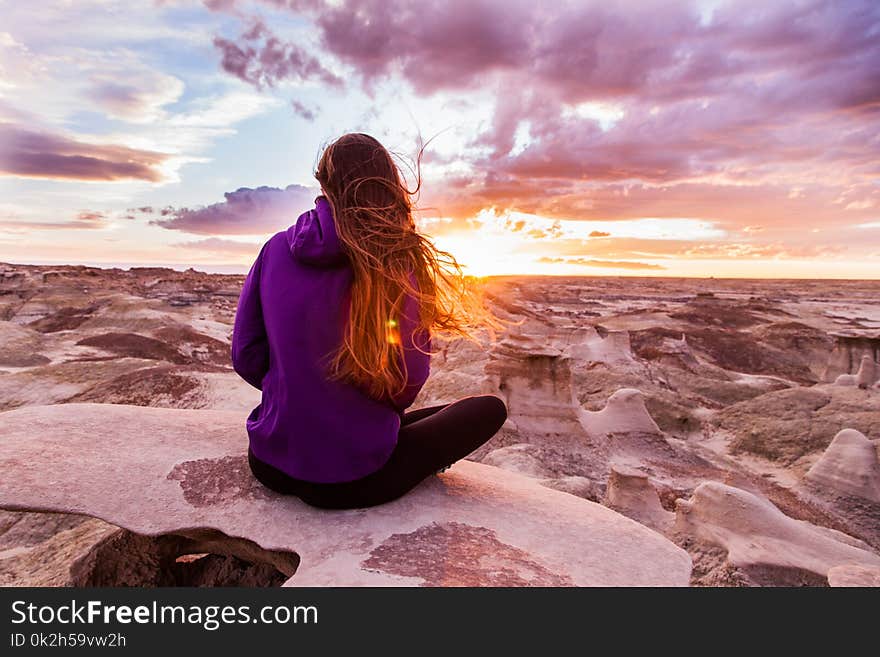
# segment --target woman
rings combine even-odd
[[[508,415],[504,403],[495,396],[471,396],[449,404],[406,412],[428,377],[432,331],[464,336],[480,313],[453,258],[435,247],[414,228],[410,195],[391,156],[379,142],[366,134],[346,134],[324,150],[315,175],[323,190],[312,209],[301,214],[294,225],[274,235],[263,246],[244,283],[235,319],[232,347],[233,368],[245,381],[262,390],[262,401],[247,417],[250,468],[257,479],[275,492],[296,495],[310,505],[326,508],[359,508],[380,504],[400,497],[427,477],[471,453],[497,433]]]

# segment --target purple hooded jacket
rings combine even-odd
[[[231,349],[233,368],[244,380],[262,391],[262,402],[249,414],[246,423],[252,453],[260,460],[298,479],[325,483],[350,481],[373,473],[387,461],[396,444],[403,410],[411,405],[428,376],[430,341],[430,335],[418,327],[418,305],[414,298],[408,297],[398,323],[408,378],[405,391],[396,397],[383,400],[373,398],[354,385],[327,379],[324,359],[341,344],[348,311],[353,273],[336,233],[331,206],[325,197],[318,196],[313,209],[301,214],[294,225],[274,235],[264,244],[243,285],[236,314]]]

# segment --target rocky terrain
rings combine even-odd
[[[625,278],[493,278],[484,283],[491,305],[510,327],[494,339],[441,345],[416,407],[489,391],[506,399],[511,417],[496,437],[464,462],[426,483],[392,512],[352,511],[341,524],[256,488],[242,463],[244,418],[260,396],[232,372],[227,356],[241,277],[152,268],[110,269],[0,264],[0,468],[0,584],[277,584],[407,582],[427,584],[677,584],[737,586],[788,585],[878,585],[880,572],[880,282]],[[236,528],[230,522],[250,506],[260,506],[264,524]],[[213,463],[187,484],[181,463]],[[190,427],[184,450],[170,449],[179,422]],[[332,526],[337,548],[315,538],[323,521]],[[299,519],[280,542],[277,527],[286,527],[279,508]],[[154,475],[126,476],[126,464]],[[197,537],[183,531],[204,525]],[[216,502],[198,505],[206,494]]]

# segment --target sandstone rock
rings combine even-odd
[[[647,474],[621,465],[613,465],[611,471],[608,482],[604,501],[605,505],[637,521],[661,532],[668,530],[673,522],[674,514],[663,509],[658,492],[651,483]]]
[[[747,491],[713,481],[704,483],[696,488],[690,500],[679,499],[676,505],[675,531],[711,545],[718,545],[726,549],[729,564],[746,574],[751,581],[757,584],[778,583],[822,585],[827,579],[829,570],[835,566],[849,564],[880,567],[880,556],[837,539],[827,530],[821,530],[812,524],[788,517],[770,502]]]
[[[581,332],[579,340],[566,348],[565,354],[572,359],[588,363],[600,363],[610,366],[638,369],[640,366],[633,356],[628,331],[607,331],[603,337],[595,328],[591,327]]]
[[[771,392],[752,399],[732,405],[717,412],[711,422],[734,435],[730,446],[735,453],[743,451],[788,464],[812,452],[825,449],[835,434],[845,428],[854,428],[869,436],[880,435],[880,397],[865,392],[853,386],[842,387],[831,384],[822,384],[807,388],[800,387]]]
[[[540,483],[544,486],[590,500],[594,502],[601,502],[604,494],[602,484],[586,477],[573,475],[574,476],[568,476],[541,480]]]
[[[747,328],[766,321],[755,313],[751,312],[739,301],[714,296],[698,295],[685,304],[678,312],[669,313],[671,318],[687,321],[698,326],[722,326],[726,328]]]
[[[6,550],[38,545],[55,535],[89,520],[87,517],[68,514],[50,513],[27,513],[0,511],[0,554]]]
[[[694,328],[686,331],[688,345],[706,361],[731,372],[780,377],[787,380],[804,384],[816,383],[817,377],[798,355],[793,356],[788,352],[765,344],[752,333],[747,331],[739,331],[723,325],[704,328]],[[717,323],[721,318],[713,317],[713,323]]]
[[[493,277],[485,282],[489,304],[515,324],[492,345],[483,333],[478,342],[456,341],[441,345],[416,407],[445,403],[469,394],[495,393],[506,400],[511,415],[499,434],[468,458],[478,462],[500,448],[517,447],[494,455],[502,465],[537,476],[539,485],[596,501],[603,500],[611,464],[626,465],[648,473],[667,509],[705,480],[718,480],[766,495],[786,514],[846,531],[880,549],[880,505],[860,497],[836,495],[831,498],[795,486],[841,428],[855,428],[870,438],[880,438],[880,381],[871,387],[812,385],[824,371],[837,341],[833,375],[855,376],[865,355],[880,361],[880,330],[864,328],[874,320],[858,321],[877,297],[876,282],[762,281],[565,277]],[[89,402],[238,411],[240,417],[259,401],[259,393],[230,371],[226,357],[242,277],[158,268],[107,269],[51,266],[66,273],[43,282],[44,267],[2,264],[0,286],[0,377],[0,410],[30,404]],[[154,543],[124,534],[106,542],[94,564],[80,575],[91,582],[147,576],[108,565],[122,545],[150,563],[167,563],[172,577],[152,581],[199,584],[213,577],[235,584],[231,571],[245,567],[230,558],[187,556],[187,572],[181,573],[166,534]],[[576,409],[599,411],[616,391],[625,388],[642,390],[648,414],[664,433],[622,432],[593,437],[583,431]],[[54,581],[68,570],[48,553],[73,554],[53,537],[2,563],[18,563],[29,573]],[[132,351],[133,343],[109,344],[117,354],[76,343],[103,334],[137,334],[164,342],[188,360],[177,364],[174,351]],[[256,569],[243,579],[273,581],[279,574]],[[207,538],[177,535],[170,544],[191,546]],[[726,551],[714,545],[706,563],[712,569],[716,554],[724,562]],[[91,534],[75,537],[76,528],[60,531],[72,540],[91,540]],[[712,583],[712,577],[701,578],[697,564],[693,582]],[[37,572],[44,560],[56,574]],[[173,307],[175,299],[194,303]]]
[[[491,347],[484,369],[487,387],[485,391],[499,395],[506,403],[510,417],[514,419],[517,429],[514,442],[550,443],[556,445],[572,444],[581,434],[572,401],[570,359],[562,355],[560,349],[547,343],[547,336],[542,336],[543,347],[536,347],[538,337],[518,334]],[[488,447],[492,449],[505,445],[495,444]]]
[[[535,454],[533,446],[528,444],[515,444],[494,450],[479,460],[482,463],[533,477],[546,477],[552,474]]]
[[[681,338],[677,340],[667,338],[661,344],[657,346],[657,350],[660,355],[660,362],[667,363],[674,363],[679,365],[685,369],[694,370],[699,366],[699,362],[687,341],[686,334],[682,333]]]
[[[860,388],[865,389],[869,388],[875,381],[877,377],[876,371],[878,368],[872,356],[865,354],[862,357],[859,369],[856,375],[855,380],[856,385]]]
[[[69,520],[65,523],[57,523],[59,531],[46,537],[34,536],[15,547],[9,547],[0,551],[0,586],[71,586],[71,563],[89,554],[94,546],[107,536],[119,530],[113,526],[93,518],[85,518],[63,514],[15,514],[27,517],[40,515],[47,516],[59,516]],[[44,539],[37,542],[32,541],[40,538]]]
[[[848,374],[841,374],[834,381],[835,385],[844,386],[857,386],[857,379],[856,375]]]
[[[801,322],[788,320],[756,328],[752,333],[758,343],[770,345],[782,351],[794,362],[798,360],[811,370],[817,379],[825,375],[829,355],[836,341],[824,330]]]
[[[76,342],[77,345],[96,347],[103,350],[125,357],[165,361],[173,363],[182,363],[187,362],[187,358],[171,345],[165,341],[134,333],[118,332],[110,332],[86,337]]]
[[[651,417],[646,408],[643,395],[638,389],[630,388],[624,388],[617,391],[609,397],[605,407],[599,411],[590,411],[583,409],[578,409],[578,417],[585,431],[589,434],[595,436],[606,436],[616,433],[648,433],[661,434],[660,429]]]
[[[16,316],[15,321],[26,321],[30,327],[40,332],[49,334],[61,331],[74,330],[79,328],[96,312],[101,308],[101,303],[92,303],[74,306],[66,305],[57,308],[53,305],[29,302]]]
[[[414,407],[432,406],[453,401],[463,396],[483,394],[491,391],[489,387],[485,371],[486,363],[489,357],[488,338],[483,335],[479,344],[468,340],[438,341],[436,347],[437,353],[432,358],[432,370],[431,375],[416,400]]]
[[[48,358],[39,353],[42,346],[42,335],[31,328],[8,321],[0,321],[0,359],[0,366],[17,367],[27,367],[45,364],[49,362]]]
[[[880,587],[880,567],[876,567],[853,565],[844,565],[831,568],[828,574],[828,581],[831,587]]]
[[[576,436],[581,439],[579,444],[574,442],[556,445],[549,441],[538,443],[513,443],[500,448],[486,449],[486,445],[467,456],[468,460],[484,463],[529,476],[543,478],[586,477],[595,481],[604,481],[606,474],[605,451],[596,449],[583,442],[582,436]],[[502,430],[495,439],[505,439],[511,435]]]
[[[874,443],[858,431],[851,429],[844,429],[837,434],[820,459],[810,469],[805,476],[806,480],[816,486],[838,494],[851,495],[880,503],[880,464]]]
[[[880,330],[860,330],[858,331],[839,331],[831,334],[836,342],[829,359],[822,380],[827,381],[833,381],[841,374],[850,374],[855,373],[861,361],[862,357],[866,355],[876,360],[880,352]]]
[[[0,415],[0,468],[11,475],[0,478],[0,508],[81,513],[106,520],[135,534],[178,545],[184,556],[196,550],[251,563],[261,561],[281,570],[296,561],[283,556],[296,554],[298,567],[288,585],[687,585],[691,566],[689,555],[655,532],[597,504],[544,487],[537,480],[463,460],[445,474],[430,478],[409,494],[392,503],[365,510],[333,511],[314,509],[293,498],[270,493],[253,479],[246,464],[244,418],[241,413],[92,404],[23,407]],[[93,581],[107,582],[99,565],[92,562],[83,572],[98,573]]]

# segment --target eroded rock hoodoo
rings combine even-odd
[[[674,514],[663,509],[658,492],[649,479],[648,475],[637,470],[618,465],[612,465],[604,500],[605,505],[641,523],[660,531],[666,531],[672,525]]]
[[[859,388],[866,389],[871,387],[877,379],[877,373],[878,367],[872,356],[865,354],[862,358],[859,369],[856,374],[856,384]]]
[[[717,482],[705,482],[696,488],[690,500],[678,499],[676,506],[675,532],[725,549],[728,564],[742,575],[748,583],[759,585],[827,585],[829,570],[836,566],[850,564],[875,567],[880,566],[880,556],[868,551],[867,545],[843,533],[789,517],[768,500],[753,493]]]
[[[863,357],[867,356],[873,362],[880,362],[880,331],[869,331],[867,332],[839,332],[830,334],[836,341],[831,354],[823,377],[824,381],[834,381],[842,374],[855,374],[858,370],[862,361]]]
[[[589,434],[595,436],[608,436],[613,434],[636,433],[660,434],[661,431],[648,412],[641,391],[633,388],[625,388],[617,391],[609,397],[606,405],[601,411],[590,411],[583,409],[578,409],[578,416],[585,431]]]
[[[824,492],[841,495],[849,495],[880,503],[880,465],[875,444],[860,432],[853,429],[844,429],[837,434],[822,456],[810,469],[805,476],[806,481]]]

